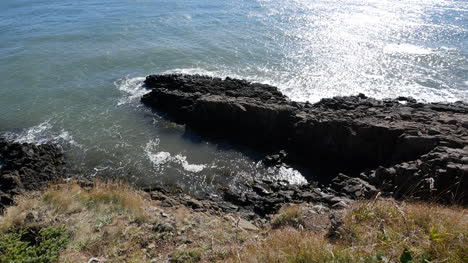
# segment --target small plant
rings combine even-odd
[[[48,227],[50,228],[35,229],[37,228],[19,229],[11,230],[0,237],[0,262],[5,263],[9,262],[22,263],[45,263],[58,261],[59,252],[64,249],[69,241],[69,236],[65,229],[60,227]]]
[[[440,233],[437,228],[433,227],[431,227],[429,233],[429,237],[432,242],[443,242],[445,239],[445,235],[444,233]]]
[[[304,221],[302,218],[302,212],[299,208],[295,207],[290,207],[276,217],[272,222],[272,228],[276,229],[282,227],[286,226],[290,226],[295,228],[299,228],[299,227],[304,225]]]
[[[175,252],[170,255],[169,263],[195,263],[201,261],[202,254],[198,251],[194,250],[191,250],[187,251],[179,251]]]
[[[401,256],[400,257],[400,262],[403,263],[411,263],[413,259],[411,254],[409,250],[406,248],[405,248]]]
[[[172,194],[178,194],[183,192],[183,188],[181,186],[174,182],[169,181],[165,181],[164,183],[163,181],[163,187]]]
[[[384,258],[384,253],[381,251],[377,251],[375,256],[368,256],[365,260],[366,263],[379,263],[388,262],[388,260],[385,256]]]

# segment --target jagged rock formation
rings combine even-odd
[[[14,196],[21,193],[32,190],[36,190],[53,180],[60,177],[64,161],[63,155],[61,149],[54,145],[47,144],[37,145],[26,143],[19,143],[10,141],[0,138],[0,212],[6,206],[10,205],[13,201]]]
[[[142,103],[167,114],[176,121],[184,123],[203,134],[224,138],[250,145],[255,148],[274,152],[286,149],[287,161],[320,168],[321,177],[335,178],[339,174],[362,179],[388,193],[398,197],[434,198],[439,200],[468,202],[468,106],[464,103],[440,104],[421,104],[410,98],[401,97],[394,100],[376,100],[363,95],[325,99],[315,104],[293,102],[272,86],[228,78],[224,79],[195,75],[152,75],[147,77],[145,82],[151,92],[143,96]],[[332,184],[340,189],[355,189],[363,182],[352,180],[354,187],[343,186],[337,179]],[[364,194],[372,190],[366,184],[363,189],[357,191]]]
[[[415,160],[401,163],[386,168],[380,167],[372,171],[362,173],[361,177],[386,192],[398,198],[404,197],[409,195],[414,198],[423,199],[431,199],[434,201],[452,202],[468,204],[468,148],[452,148],[439,146]]]

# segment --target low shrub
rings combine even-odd
[[[177,251],[171,254],[170,256],[169,263],[195,263],[201,261],[202,254],[198,251],[194,250],[191,250],[187,251]]]
[[[64,249],[69,241],[69,235],[64,228],[58,227],[50,227],[44,228],[13,229],[0,236],[0,263],[9,263],[13,262],[18,263],[42,263],[55,262],[58,260],[60,251]]]
[[[287,226],[298,228],[304,225],[304,221],[302,218],[302,212],[299,208],[292,206],[287,208],[275,218],[273,220],[271,224],[273,229],[275,229]]]

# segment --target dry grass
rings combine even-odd
[[[235,252],[234,255],[226,262],[260,263],[258,262],[281,263],[292,263],[321,262],[356,262],[350,254],[337,248],[326,240],[323,236],[317,235],[311,232],[304,231],[300,231],[290,228],[285,228],[273,231],[263,240],[255,244],[250,244],[243,249]]]
[[[304,221],[302,217],[302,212],[300,207],[296,205],[290,205],[292,206],[288,206],[281,210],[279,214],[275,217],[271,223],[271,224],[274,229],[282,227],[289,226],[296,228],[303,227],[304,225]]]
[[[340,232],[342,237],[335,240],[326,239],[325,234],[317,235],[309,231],[299,231],[289,228],[281,228],[270,233],[262,242],[253,243],[238,251],[230,258],[228,262],[280,262],[285,263],[320,262],[407,262],[403,255],[411,257],[412,262],[468,262],[468,219],[465,209],[454,207],[444,207],[433,204],[398,204],[388,201],[380,201],[378,202],[359,202],[349,209],[344,217]]]
[[[413,262],[468,262],[468,216],[465,209],[457,207],[445,207],[433,204],[398,203],[390,201],[358,202],[344,212],[338,238],[328,239],[326,230],[317,231],[310,227],[327,216],[327,212],[315,217],[310,206],[295,205],[287,207],[271,221],[272,229],[261,229],[257,231],[244,230],[239,227],[238,214],[213,214],[194,211],[184,206],[172,207],[161,207],[159,201],[151,200],[147,195],[121,183],[97,183],[92,187],[83,187],[74,182],[51,186],[42,193],[31,193],[18,198],[15,206],[9,207],[0,219],[0,234],[13,228],[53,226],[62,227],[70,234],[70,241],[60,256],[60,262],[86,262],[92,257],[98,257],[104,262],[184,262],[234,262],[251,263],[364,262],[410,262],[401,260],[402,255],[411,256]],[[158,227],[169,223],[174,229],[165,231]]]
[[[146,209],[150,204],[150,200],[146,199],[143,194],[127,185],[115,182],[111,183],[96,182],[92,187],[82,187],[74,182],[64,184],[52,185],[42,193],[32,193],[22,196],[16,200],[16,205],[8,208],[5,213],[0,219],[0,233],[16,228],[55,226],[64,226],[68,232],[73,233],[67,249],[62,254],[60,262],[86,262],[90,257],[98,255],[105,255],[111,258],[116,258],[128,260],[134,257],[140,257],[142,239],[140,235],[149,231],[142,225],[157,223],[157,216],[152,216]],[[124,253],[120,254],[120,246],[125,246]],[[152,238],[152,234],[148,234],[148,239]]]
[[[18,198],[15,205],[8,208],[0,219],[0,235],[12,229],[33,227],[40,228],[48,226],[63,227],[70,236],[66,249],[61,252],[59,262],[86,262],[93,257],[97,257],[103,262],[168,262],[194,262],[199,260],[210,262],[224,259],[232,246],[238,246],[251,237],[251,232],[240,229],[235,226],[236,216],[230,218],[194,211],[184,206],[162,207],[158,201],[150,199],[148,194],[133,189],[126,184],[97,182],[91,187],[83,187],[76,183],[71,182],[51,186],[43,192],[29,193]]]
[[[385,202],[365,202],[357,204],[344,219],[344,236],[343,245],[348,245],[354,248],[353,253],[365,256],[373,253],[379,252],[390,260],[400,259],[402,252],[406,249],[410,252],[414,261],[419,262],[468,262],[468,215],[465,209],[457,207],[445,207],[435,204],[420,203],[406,204],[398,204],[394,202],[387,201]]]
[[[125,214],[133,216],[135,220],[146,221],[147,216],[144,209],[146,204],[145,200],[139,192],[130,187],[126,184],[114,182],[110,183],[97,182],[90,190],[86,190],[75,183],[53,187],[43,194],[43,201],[49,205],[55,212],[66,213],[74,213],[86,209],[99,212],[114,213],[121,215]]]
[[[55,219],[59,216],[68,215],[86,212],[82,217],[100,217],[108,215],[126,215],[131,216],[134,220],[143,222],[147,220],[148,216],[144,209],[147,205],[146,201],[139,192],[125,184],[119,183],[109,183],[97,182],[94,186],[89,189],[85,189],[75,182],[56,185],[49,187],[43,194],[33,193],[19,197],[16,201],[16,205],[8,208],[5,213],[0,223],[0,231],[16,226],[27,224],[32,212],[40,212],[42,216],[48,219]]]

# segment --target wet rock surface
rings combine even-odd
[[[411,98],[400,97],[392,100],[376,100],[363,95],[325,99],[315,104],[293,102],[272,86],[227,78],[223,79],[196,75],[151,75],[146,78],[145,84],[152,91],[142,97],[142,102],[178,122],[182,123],[204,135],[218,137],[249,145],[256,149],[272,153],[264,159],[264,164],[277,166],[284,162],[297,163],[320,171],[316,176],[328,179],[331,193],[322,193],[337,198],[369,198],[379,191],[400,198],[414,197],[420,199],[467,203],[467,185],[468,105],[460,102],[448,104],[437,103],[423,104]],[[274,209],[276,200],[269,195],[279,195],[279,188],[252,187],[250,197],[249,192],[238,195],[226,193],[225,199],[241,206],[267,207]],[[294,191],[282,191],[283,200],[294,200],[298,194]],[[305,198],[316,199],[314,192],[309,189],[300,192]],[[269,201],[251,201],[264,199]],[[260,215],[265,211],[257,211]]]
[[[36,190],[53,180],[60,178],[62,174],[62,168],[64,163],[64,159],[62,151],[58,146],[48,144],[38,145],[23,143],[19,143],[0,138],[0,212],[6,206],[11,204],[15,195],[23,193],[27,191]]]

